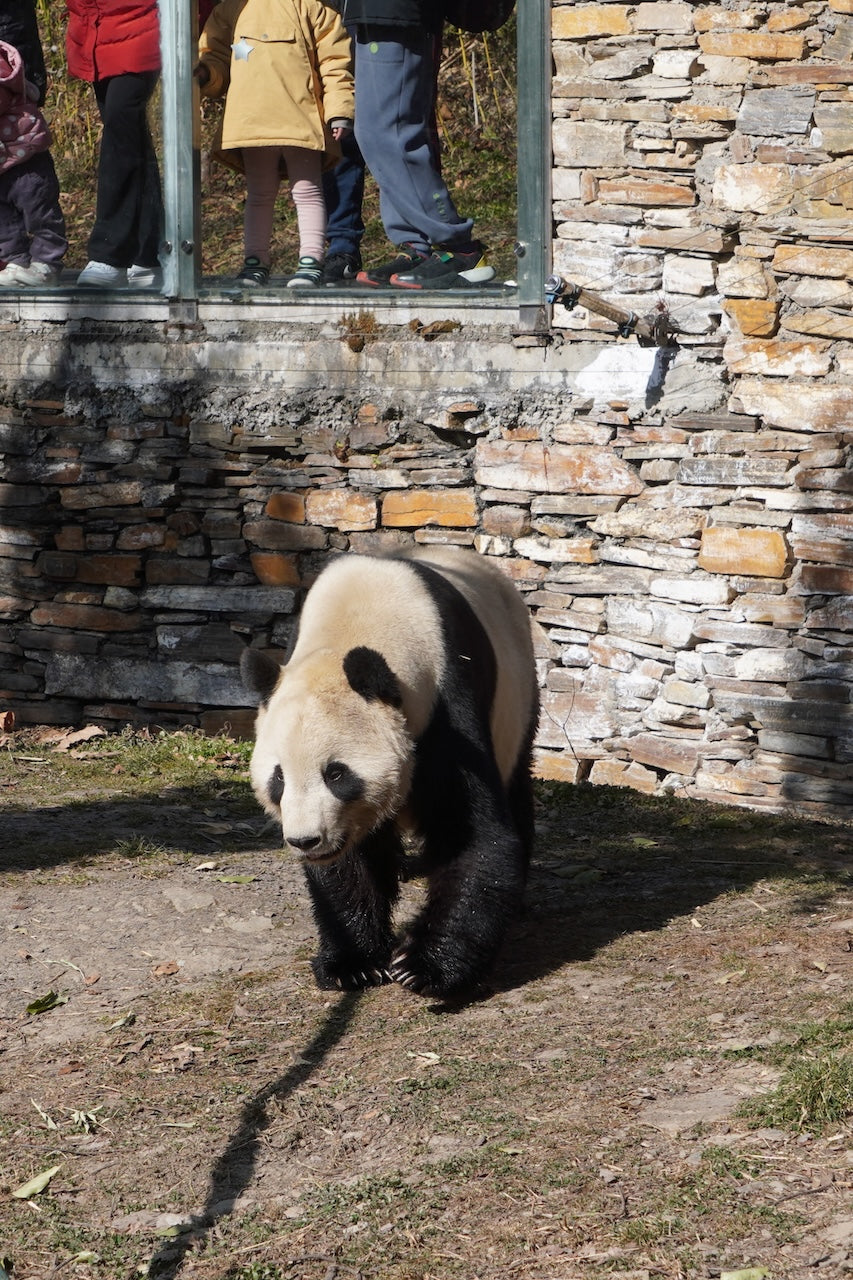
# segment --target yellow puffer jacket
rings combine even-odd
[[[227,94],[222,120],[213,151],[218,159],[234,168],[243,169],[240,148],[259,146],[295,146],[323,152],[326,166],[336,164],[341,152],[329,129],[329,120],[353,118],[354,100],[350,40],[336,11],[317,0],[223,0],[214,7],[199,41],[199,57],[210,77],[200,92],[213,99]]]

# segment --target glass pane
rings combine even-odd
[[[517,171],[516,24],[514,16],[499,32],[476,35],[445,28],[438,82],[436,122],[442,160],[442,173],[461,216],[475,219],[474,235],[488,244],[499,281],[516,278],[515,246],[517,236]],[[234,288],[244,254],[243,227],[245,178],[215,158],[216,140],[222,117],[223,101],[201,98],[201,266],[206,285]],[[271,286],[282,286],[298,260],[299,246],[295,212],[286,180],[280,186],[275,206],[271,246]],[[364,226],[359,252],[364,265],[385,262],[398,251],[389,243],[379,212],[379,191],[371,175],[367,172],[361,209]]]
[[[547,168],[543,139],[547,138],[548,88],[544,0],[518,0],[518,11],[500,31],[477,36],[445,28],[438,82],[436,121],[443,176],[461,215],[475,219],[474,235],[487,244],[498,282],[518,280],[520,292],[540,297],[544,268]],[[159,0],[162,65],[147,103],[146,117],[156,159],[145,186],[148,205],[159,181],[164,206],[158,236],[163,277],[153,285],[171,297],[193,298],[203,277],[208,287],[233,289],[243,255],[244,178],[212,158],[213,144],[222,104],[199,97],[191,73],[197,57],[197,20],[211,9],[213,0],[199,0],[199,9],[183,0]],[[102,136],[101,115],[93,83],[69,74],[66,58],[66,0],[33,0],[49,75],[45,111],[53,132],[52,153],[58,175],[68,243],[61,283],[72,286],[92,255],[90,240],[95,229]],[[272,242],[273,270],[281,285],[299,256],[296,217],[286,182],[282,184],[276,204]],[[379,192],[368,173],[362,207],[365,228],[360,252],[366,266],[394,255],[379,214]],[[522,241],[525,256],[515,259],[516,241]]]

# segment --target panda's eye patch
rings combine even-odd
[[[364,793],[364,784],[362,779],[344,763],[332,760],[328,763],[323,771],[323,779],[326,785],[335,797],[344,802],[351,802],[361,798]]]
[[[282,798],[284,787],[283,773],[280,765],[276,765],[270,778],[268,785],[268,793],[271,803],[275,805],[279,805]]]

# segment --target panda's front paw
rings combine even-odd
[[[354,991],[385,984],[392,980],[389,969],[383,966],[363,965],[350,961],[331,960],[322,956],[318,956],[311,962],[318,988],[325,990]]]
[[[389,969],[392,980],[407,989],[421,995],[440,997],[448,995],[466,984],[454,979],[452,975],[445,971],[438,958],[430,953],[425,947],[420,946],[412,939],[407,939],[400,944],[393,954]]]

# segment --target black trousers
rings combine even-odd
[[[127,73],[94,82],[94,89],[103,127],[99,157],[96,220],[88,245],[88,259],[121,268],[136,264],[147,267],[157,267],[163,217],[159,168],[147,119],[148,104],[157,83],[159,72]]]

